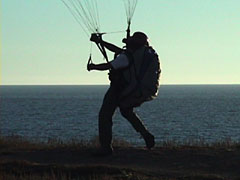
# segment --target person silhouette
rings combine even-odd
[[[123,72],[127,70],[132,64],[133,54],[144,46],[149,46],[148,39],[147,35],[142,32],[135,32],[133,35],[126,39],[123,39],[123,41],[126,45],[126,50],[125,50],[103,40],[97,36],[93,34],[90,39],[92,41],[103,45],[109,50],[115,53],[115,58],[111,61],[106,63],[96,64],[91,63],[86,66],[88,71],[96,70],[101,71],[110,70],[109,76],[110,82],[111,80],[110,86],[105,95],[103,101],[99,114],[98,122],[99,132],[99,141],[101,146],[95,154],[99,156],[105,156],[113,154],[112,139],[112,118],[116,109],[119,107],[122,116],[128,120],[136,131],[139,132],[144,139],[147,147],[149,149],[153,148],[155,144],[154,136],[149,132],[139,117],[134,111],[135,106],[126,106],[121,104],[120,96],[122,92],[126,86],[126,79],[123,78]]]

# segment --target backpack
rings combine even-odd
[[[144,102],[149,101],[154,99],[157,97],[160,84],[159,82],[160,78],[161,69],[160,68],[160,62],[157,54],[152,47],[144,46],[139,49],[132,54],[128,52],[127,54],[130,64],[128,68],[122,72],[124,78],[127,83],[121,93],[119,97],[119,106],[124,108],[131,107],[136,107],[140,106]]]

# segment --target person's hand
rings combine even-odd
[[[89,71],[93,70],[94,66],[94,65],[95,64],[91,63],[87,65],[87,70]]]
[[[92,35],[91,33],[90,41],[92,41],[96,43],[100,43],[101,41],[101,37],[98,35],[94,33]]]
[[[126,44],[128,39],[127,38],[123,38],[122,40],[123,41],[121,42]]]

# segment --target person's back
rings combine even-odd
[[[160,75],[161,71],[160,66],[160,62],[157,54],[153,48],[149,46],[145,45],[138,49],[133,53],[128,52],[126,53],[130,62],[128,67],[122,71],[122,79],[124,79],[125,85],[120,95],[121,107],[135,107],[140,106],[143,102],[155,99],[157,97],[160,84]]]

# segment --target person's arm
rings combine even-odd
[[[100,43],[102,43],[102,45],[106,47],[108,50],[113,52],[117,54],[119,54],[123,51],[122,48],[120,48],[115,45],[102,40]]]
[[[120,48],[115,45],[102,40],[101,36],[95,35],[97,34],[92,34],[91,38],[89,39],[92,41],[96,43],[100,43],[110,51],[115,52],[113,53],[120,54],[122,52],[122,48]]]
[[[92,63],[87,65],[87,70],[89,71],[93,70],[97,70],[101,71],[108,70],[112,68],[112,65],[109,63],[95,64]]]

